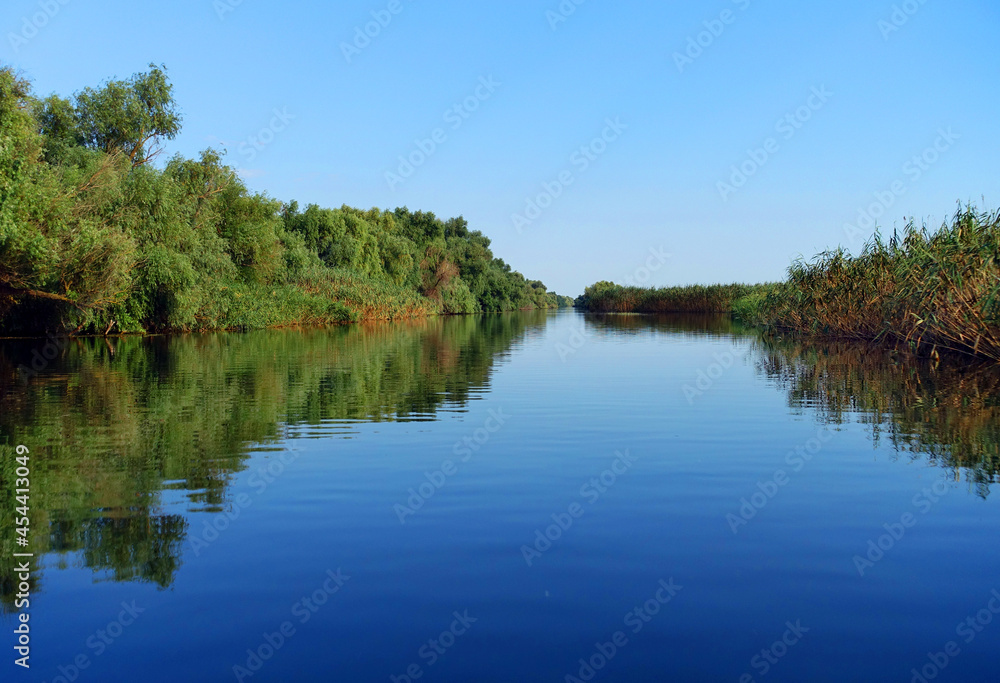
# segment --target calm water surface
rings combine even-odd
[[[1000,513],[997,501],[1000,375],[991,368],[932,366],[854,346],[807,346],[765,340],[718,320],[629,316],[592,317],[566,310],[319,330],[72,341],[31,378],[21,374],[40,342],[0,342],[0,586],[4,681],[253,681],[628,681],[991,681],[997,679],[1000,613]],[[13,446],[31,450],[31,672],[13,666],[17,583]]]

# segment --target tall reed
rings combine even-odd
[[[587,288],[584,295],[577,300],[577,306],[593,312],[644,313],[729,313],[735,301],[752,293],[757,286],[739,284],[654,288],[645,288],[633,286],[623,286],[604,281]]]
[[[790,266],[786,282],[750,286],[742,284],[657,288],[626,287],[609,282],[595,283],[577,301],[577,306],[593,312],[676,313],[729,313],[744,322],[773,330],[831,339],[855,339],[904,346],[935,357],[942,351],[958,352],[1000,361],[1000,211],[982,212],[970,205],[958,210],[952,220],[935,231],[910,223],[887,239],[878,232],[856,257],[842,248],[820,254],[811,261],[798,260]]]
[[[841,249],[821,254],[811,263],[797,262],[790,267],[788,281],[768,293],[759,321],[775,329],[786,329],[824,337],[895,341],[932,354],[943,349],[987,357],[1000,361],[1000,212],[986,213],[969,206],[959,210],[952,221],[933,232],[910,223],[887,241],[878,233],[855,258]]]

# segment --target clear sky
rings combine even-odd
[[[225,148],[252,188],[287,202],[430,210],[443,218],[459,214],[492,239],[495,253],[530,278],[542,279],[553,291],[576,296],[587,284],[603,279],[656,285],[781,279],[790,260],[842,244],[858,247],[872,213],[890,230],[909,215],[936,225],[954,212],[958,200],[999,208],[1000,4],[993,0],[842,0],[838,2],[727,0],[652,3],[633,0],[510,0],[499,1],[345,0],[339,2],[239,0],[5,0],[0,61],[14,65],[35,83],[36,94],[67,94],[142,70],[151,62],[166,64],[184,119],[183,131],[166,149],[190,156],[207,147]]]

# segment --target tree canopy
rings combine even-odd
[[[109,81],[98,89],[86,88],[75,96],[75,118],[82,144],[109,153],[120,152],[126,155],[134,165],[144,164],[161,150],[156,146],[162,139],[173,139],[180,130],[181,117],[172,96],[172,86],[161,68],[151,64],[147,73],[137,73],[127,80]]]
[[[257,328],[293,324],[314,324],[444,313],[471,313],[554,307],[569,301],[550,293],[539,281],[529,280],[491,253],[489,240],[460,217],[442,220],[429,211],[307,207],[250,191],[217,150],[207,149],[196,159],[174,156],[161,165],[150,163],[180,129],[181,117],[165,69],[151,64],[149,71],[80,91],[71,98],[33,96],[30,85],[7,67],[0,67],[0,332],[87,332]]]

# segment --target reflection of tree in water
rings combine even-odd
[[[987,497],[989,484],[1000,481],[1000,367],[961,357],[949,357],[936,364],[900,353],[850,342],[832,343],[800,342],[765,338],[721,316],[586,315],[586,324],[594,333],[629,333],[660,332],[687,335],[738,338],[750,342],[757,370],[788,395],[788,405],[798,413],[812,412],[820,422],[837,424],[853,421],[868,425],[876,443],[886,439],[897,452],[926,457],[932,464],[964,474],[981,496]]]
[[[10,610],[16,590],[13,576],[15,544],[13,447],[22,442],[31,448],[31,550],[38,556],[46,553],[75,554],[83,565],[116,580],[138,580],[169,586],[178,568],[187,524],[182,516],[162,512],[162,490],[180,490],[199,510],[223,510],[232,475],[245,467],[251,445],[279,443],[287,425],[351,421],[427,420],[443,407],[461,406],[488,387],[493,366],[527,330],[544,325],[546,311],[431,319],[325,329],[104,340],[74,339],[48,367],[26,383],[17,376],[18,365],[29,365],[36,342],[0,343],[0,585],[0,604]],[[38,568],[32,571],[33,591],[41,587]]]
[[[50,525],[50,551],[63,552],[82,549],[83,566],[106,573],[113,581],[130,581],[135,580],[154,583],[163,588],[170,585],[180,564],[180,549],[186,533],[186,521],[181,515],[152,515],[147,507],[119,511],[122,516],[100,517],[81,521],[61,520]]]

